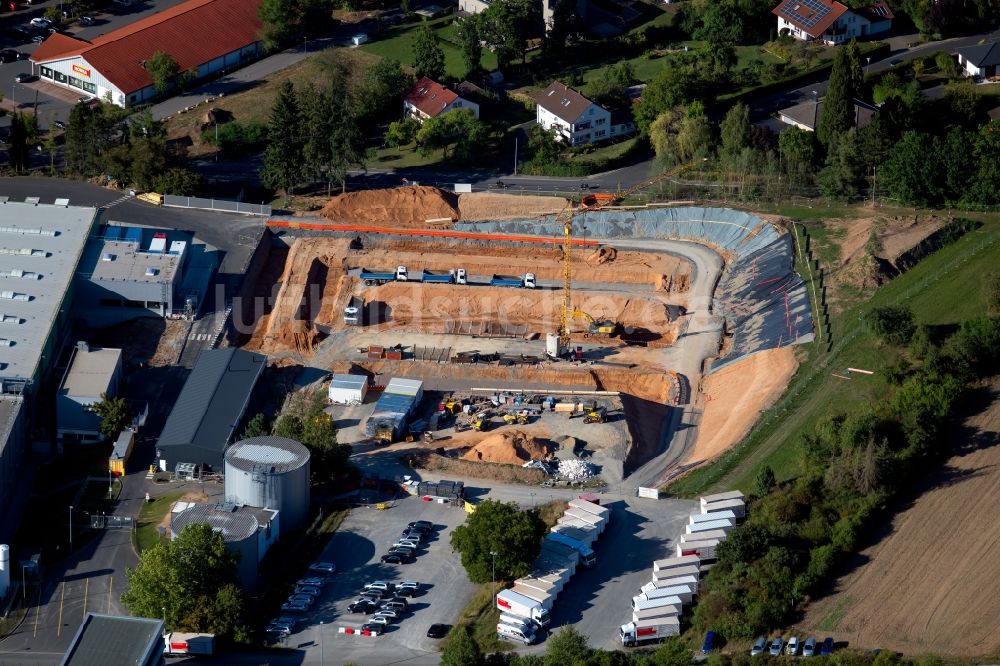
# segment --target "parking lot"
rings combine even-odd
[[[438,663],[437,648],[440,641],[426,637],[427,629],[434,623],[452,624],[476,588],[467,578],[457,553],[453,553],[449,544],[452,529],[465,520],[465,512],[452,506],[422,501],[414,497],[404,497],[388,509],[360,508],[352,510],[319,559],[335,563],[339,572],[329,577],[318,601],[311,610],[298,616],[300,620],[287,642],[288,647],[324,653],[328,657],[337,656],[331,663],[353,662],[368,664],[395,662],[405,658],[418,660],[413,663]],[[347,606],[358,597],[365,584],[376,580],[393,581],[416,580],[421,583],[421,594],[409,599],[409,610],[381,636],[372,637],[339,633],[341,627],[360,628],[369,616],[347,613]],[[417,520],[428,520],[436,527],[421,546],[414,562],[402,565],[383,564],[379,561],[408,523]]]

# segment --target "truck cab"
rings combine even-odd
[[[536,282],[535,273],[529,272],[524,274],[523,281],[523,287],[532,289],[536,288]]]
[[[454,282],[459,285],[467,285],[467,274],[466,269],[462,268],[458,269],[453,269],[450,271],[454,279]]]
[[[408,277],[407,266],[397,266],[395,274],[395,279],[398,281],[407,281]]]

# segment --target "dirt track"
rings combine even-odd
[[[982,412],[966,421],[961,445],[967,449],[949,460],[936,477],[934,487],[919,497],[909,509],[894,518],[891,534],[861,554],[870,561],[837,582],[837,593],[810,606],[803,626],[812,629],[830,629],[834,638],[848,640],[853,647],[868,648],[879,646],[915,656],[929,652],[953,658],[995,657],[1000,651],[1000,633],[996,632],[1000,613],[1000,523],[997,501],[1000,496],[1000,380],[992,382],[993,402]]]

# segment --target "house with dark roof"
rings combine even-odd
[[[179,72],[197,79],[239,67],[260,56],[262,51],[259,33],[262,25],[257,13],[262,0],[188,0],[89,41],[54,32],[30,56],[34,71],[41,79],[73,90],[86,97],[106,99],[119,106],[135,105],[158,96],[151,73],[146,69],[146,64],[156,52],[165,52],[177,63]]]
[[[611,138],[611,115],[609,111],[588,99],[575,90],[557,81],[544,90],[533,96],[536,106],[536,123],[546,130],[554,129],[557,138],[571,146],[582,145],[597,142]]]
[[[958,63],[963,70],[968,76],[978,78],[992,78],[998,76],[998,66],[1000,66],[1000,40],[987,44],[974,45],[957,49]]]
[[[797,39],[807,41],[818,40],[831,45],[848,42],[852,39],[861,39],[890,30],[894,16],[890,8],[883,2],[852,10],[837,0],[783,0],[772,12],[777,16],[779,34],[787,34]]]
[[[266,356],[234,348],[203,351],[199,356],[165,424],[157,443],[161,469],[167,471],[176,470],[178,464],[203,465],[221,471],[226,448],[240,427],[254,388],[266,365]]]
[[[824,98],[813,101],[803,102],[780,110],[777,115],[781,121],[787,125],[794,126],[806,131],[815,131],[822,113]],[[861,129],[871,122],[878,110],[877,107],[855,98],[854,103],[854,128]]]
[[[85,617],[60,662],[60,666],[109,666],[115,664],[127,664],[131,666],[160,666],[164,664],[163,621],[159,619],[99,614],[90,612]]]
[[[454,109],[468,108],[472,110],[476,118],[479,118],[479,104],[463,98],[453,91],[427,77],[422,77],[404,98],[404,114],[417,120],[422,123],[426,119],[438,117]]]

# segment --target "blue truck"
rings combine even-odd
[[[490,286],[512,287],[535,288],[536,286],[535,277],[534,273],[529,272],[522,276],[506,276],[494,274],[490,282]]]
[[[398,266],[394,272],[369,271],[368,269],[362,268],[360,274],[360,278],[366,286],[374,286],[396,281],[408,281],[407,267],[403,266]]]
[[[462,285],[467,284],[467,278],[466,269],[453,269],[446,271],[432,271],[424,269],[421,275],[421,281],[429,283],[452,283]]]

